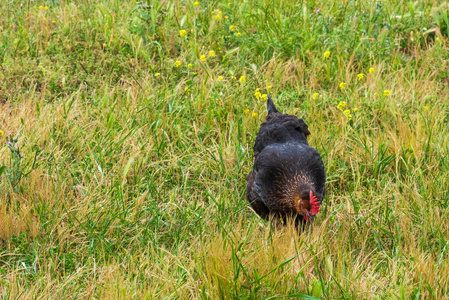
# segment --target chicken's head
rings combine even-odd
[[[303,218],[307,221],[312,221],[314,216],[315,215],[319,212],[320,208],[320,204],[316,196],[314,195],[312,190],[306,191],[308,190],[304,190],[300,193],[299,198],[299,207],[300,213],[305,217]]]

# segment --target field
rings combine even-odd
[[[440,1],[301,1],[286,0],[222,1],[188,1],[50,0],[46,2],[5,0],[0,11],[0,294],[3,299],[248,299],[298,298],[309,299],[449,299],[449,5]],[[314,223],[298,235],[293,226],[276,228],[275,223],[262,220],[246,205],[246,176],[252,167],[252,144],[266,114],[265,97],[270,92],[279,110],[304,118],[311,132],[309,143],[320,152],[327,171],[327,197]]]

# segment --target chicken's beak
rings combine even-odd
[[[304,214],[304,219],[308,222],[309,222],[313,221],[314,217],[310,212],[306,212],[305,216]]]

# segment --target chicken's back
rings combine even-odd
[[[262,152],[264,148],[272,144],[295,143],[300,143],[308,146],[307,137],[310,133],[307,126],[303,120],[293,115],[283,114],[277,112],[268,115],[265,122],[261,126],[256,138],[253,150],[255,158]]]

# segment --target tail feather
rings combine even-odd
[[[268,114],[275,113],[279,112],[276,108],[272,99],[270,95],[271,94],[267,94],[267,110]]]

